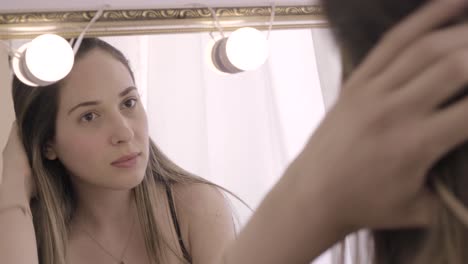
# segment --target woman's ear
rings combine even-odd
[[[44,149],[44,153],[45,157],[49,160],[55,160],[57,159],[57,155],[53,147],[50,143],[47,143]]]

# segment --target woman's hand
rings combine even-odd
[[[364,227],[377,228],[392,228],[427,225],[436,211],[437,200],[425,185],[427,173],[436,161],[452,149],[468,139],[468,98],[446,107],[441,106],[468,86],[468,23],[441,29],[443,25],[467,10],[467,1],[446,1],[438,0],[430,2],[403,21],[387,34],[345,83],[336,104],[327,115],[298,158],[294,161],[289,170],[301,177],[308,177],[307,184],[301,184],[303,193],[319,190],[327,202],[323,206],[330,206],[335,212],[338,219],[351,230]],[[312,218],[315,210],[310,208]]]
[[[0,178],[0,190],[8,194],[10,199],[17,199],[22,200],[27,199],[28,201],[35,195],[35,185],[33,180],[30,166],[23,146],[18,133],[18,127],[15,121],[11,128],[9,137],[6,145],[2,153],[3,165],[2,178]]]
[[[395,228],[427,225],[436,211],[438,201],[425,185],[427,173],[435,162],[452,149],[468,139],[468,99],[463,99],[452,105],[443,108],[439,107],[468,84],[468,24],[462,24],[443,29],[439,28],[466,10],[468,1],[460,0],[432,0],[388,33],[345,83],[339,98],[300,154],[288,168],[280,180],[267,195],[238,237],[224,253],[222,263],[271,264],[294,263],[308,263],[349,233],[361,228]]]

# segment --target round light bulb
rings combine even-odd
[[[229,61],[237,68],[244,71],[255,70],[265,63],[268,57],[269,50],[268,41],[263,33],[254,28],[248,27],[244,27],[233,32],[229,37],[226,44],[226,51]]]
[[[63,38],[54,34],[44,34],[33,39],[25,52],[25,56],[24,61],[28,71],[33,79],[32,81],[41,85],[48,85],[58,81],[66,77],[73,67],[74,59],[74,53],[72,48],[68,42]]]

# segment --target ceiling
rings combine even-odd
[[[321,0],[234,0],[161,0],[78,0],[73,1],[67,0],[0,0],[0,13],[32,12],[37,11],[61,11],[84,10],[96,10],[109,3],[111,9],[147,9],[170,8],[184,8],[205,6],[218,7],[258,6],[270,6],[273,2],[278,6],[309,5],[316,4]]]

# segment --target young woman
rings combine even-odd
[[[45,257],[43,249],[51,245],[64,247],[51,249],[52,263],[59,263],[64,259],[88,262],[102,261],[104,248],[114,255],[123,252],[113,248],[124,236],[125,230],[131,230],[132,212],[136,211],[142,235],[129,239],[129,257],[158,254],[172,254],[169,245],[181,245],[176,250],[185,246],[194,264],[284,264],[307,263],[348,234],[364,227],[376,229],[427,226],[437,209],[437,201],[425,184],[428,170],[445,154],[468,139],[468,122],[465,122],[468,103],[466,99],[442,109],[438,105],[460,91],[460,84],[466,85],[468,80],[461,78],[464,64],[441,65],[447,72],[439,75],[417,71],[421,65],[435,66],[433,59],[437,54],[453,62],[459,59],[431,50],[424,50],[414,58],[403,56],[407,50],[421,50],[420,40],[431,35],[434,30],[462,13],[468,4],[460,0],[430,2],[391,30],[345,82],[340,97],[297,158],[290,165],[281,179],[265,198],[238,237],[224,246],[232,236],[230,216],[218,192],[204,184],[182,184],[176,180],[161,176],[163,170],[172,175],[180,174],[179,170],[164,168],[159,155],[151,154],[154,149],[148,142],[148,170],[158,168],[142,177],[145,159],[146,129],[144,119],[133,101],[131,76],[123,63],[100,49],[93,49],[78,59],[72,73],[53,89],[39,88],[30,92],[30,96],[15,95],[20,141],[14,125],[3,153],[3,181],[0,187],[0,253],[3,263],[38,263],[37,248],[41,263]],[[154,193],[147,187],[149,200],[160,198],[168,201],[152,204],[170,208],[167,187],[181,197],[175,203],[180,222],[183,243],[177,243],[177,230],[165,236],[177,224],[169,217],[167,224],[151,223],[163,210],[154,209],[153,218],[147,205],[142,212],[132,207],[131,198],[134,192],[136,208],[140,197],[146,203],[143,184],[154,179]],[[62,183],[46,183],[41,167],[60,162],[66,174],[58,173],[49,180],[59,182],[69,175],[71,190],[66,189]],[[54,192],[76,197],[75,203],[40,200]],[[53,90],[57,92],[57,104],[41,98]],[[43,115],[49,104],[57,106],[57,116]],[[43,122],[52,122],[51,131],[33,129]],[[63,213],[64,219],[52,219],[47,210]],[[28,213],[29,200],[36,193],[32,203],[34,226]],[[49,225],[49,231],[37,230],[37,245],[34,230],[40,224]],[[87,232],[103,246],[100,250],[91,243]],[[24,122],[30,108],[35,106],[30,123]],[[138,239],[146,242],[146,252],[136,243]],[[74,139],[67,134],[83,132]],[[157,240],[141,238],[147,233]],[[388,67],[397,62],[406,67]],[[70,232],[68,237],[61,236],[67,228]],[[459,39],[460,35],[449,35],[453,40]],[[458,50],[460,46],[450,46],[451,50]],[[156,244],[164,238],[167,244]],[[52,186],[60,186],[59,190],[52,190]],[[115,155],[116,148],[123,152]],[[447,39],[438,35],[434,39]],[[162,231],[157,235],[155,227]],[[135,257],[132,261],[144,261]],[[439,89],[442,82],[445,89]]]
[[[209,263],[234,235],[233,225],[230,211],[224,202],[223,196],[208,182],[181,169],[162,154],[148,136],[147,118],[127,60],[117,49],[98,39],[84,39],[76,56],[76,62],[72,71],[67,78],[51,86],[34,88],[21,83],[16,77],[13,81],[13,98],[18,126],[35,182],[35,192],[32,196],[31,208],[34,221],[40,263],[204,263]]]

